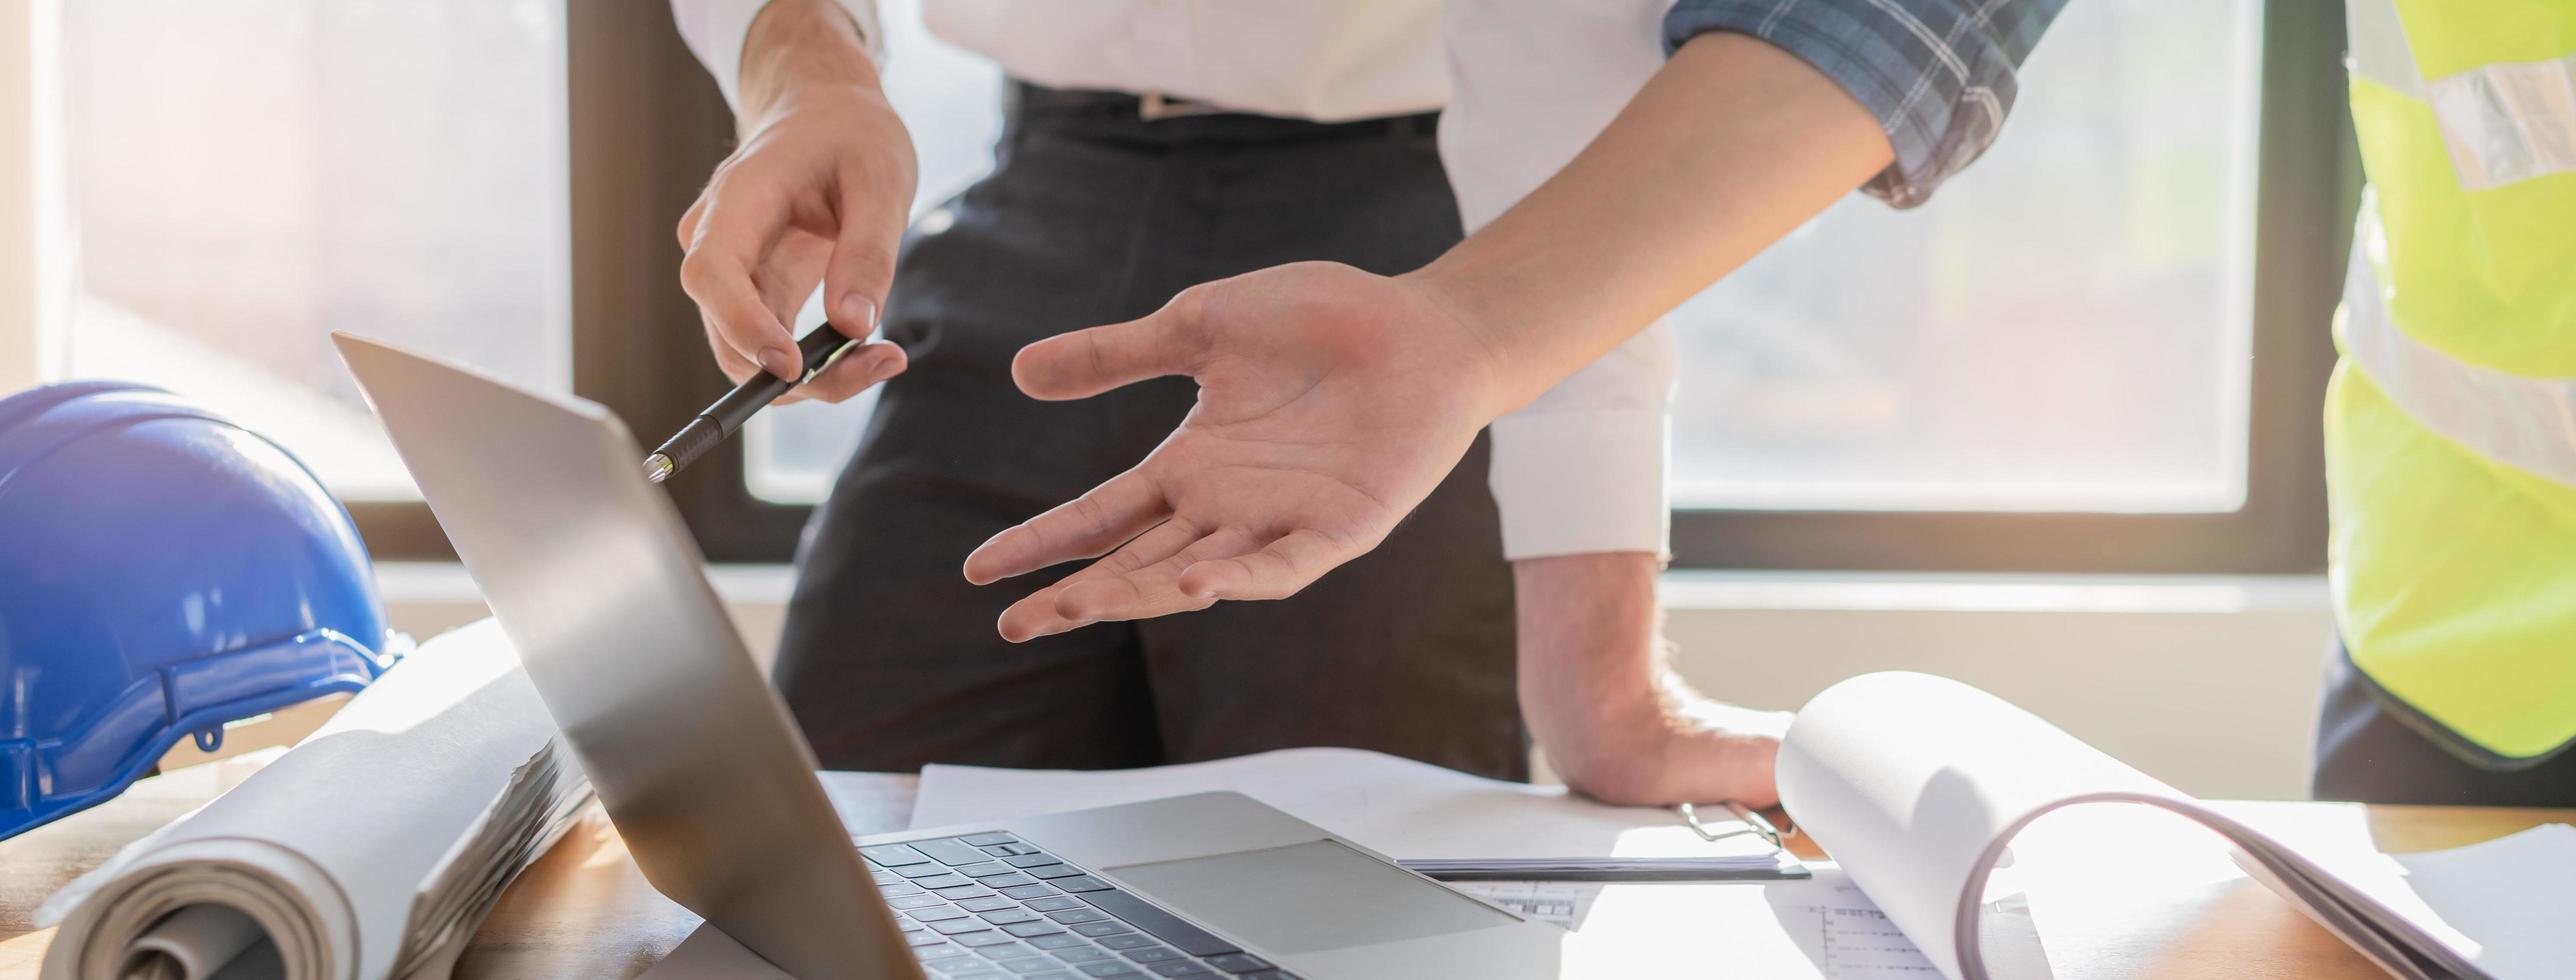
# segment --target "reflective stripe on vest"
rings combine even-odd
[[[2473,191],[2576,169],[2576,54],[2529,62],[2488,64],[2425,80],[2391,0],[2350,0],[2347,9],[2353,74],[2431,105],[2463,188]]]
[[[2576,740],[2576,80],[2576,0],[2348,0],[2353,115],[2371,184],[2358,219],[2337,340],[2346,357],[2329,391],[2325,424],[2331,528],[2329,572],[2338,622],[2355,665],[2467,755],[2508,765],[2551,756]]]
[[[2385,395],[2423,426],[2485,457],[2576,487],[2576,379],[2528,378],[2461,362],[2407,336],[2389,317],[2385,295],[2361,242],[2378,237],[2374,226],[2358,230],[2344,292],[2343,354],[2362,369]],[[2365,208],[2363,223],[2375,226],[2375,214]]]

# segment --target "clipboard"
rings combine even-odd
[[[1804,879],[1813,876],[1802,862],[1786,850],[1783,833],[1757,812],[1734,803],[1716,804],[1727,812],[1729,820],[1703,819],[1702,812],[1707,806],[1684,803],[1674,808],[1680,821],[1708,844],[1754,836],[1769,844],[1768,853],[1703,856],[1413,859],[1398,861],[1401,866],[1440,881],[1568,881],[1620,883],[1766,881]]]

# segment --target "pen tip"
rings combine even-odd
[[[643,471],[649,482],[660,484],[675,470],[672,461],[665,455],[657,453],[648,457],[643,464]]]

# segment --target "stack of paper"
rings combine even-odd
[[[590,798],[588,786],[500,632],[487,621],[426,644],[348,704],[331,722],[231,792],[132,846],[46,900],[37,919],[62,926],[47,955],[43,976],[331,980],[444,976],[508,881],[563,833]]]

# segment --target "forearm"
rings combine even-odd
[[[1648,805],[1733,800],[1759,806],[1774,802],[1773,763],[1788,716],[1713,702],[1692,689],[1670,669],[1655,586],[1662,562],[1650,552],[1610,552],[1514,561],[1519,635],[1518,682],[1525,721],[1560,778],[1577,791],[1609,803]]]
[[[1657,680],[1665,668],[1653,580],[1659,561],[1648,552],[1621,552],[1547,557],[1514,562],[1519,655],[1517,669],[1522,712],[1533,736],[1563,780],[1579,791],[1606,798],[1636,796],[1633,775],[1662,769],[1661,761],[1638,758],[1651,743],[1626,724],[1604,724],[1605,719],[1658,718]]]
[[[1710,32],[1683,46],[1588,147],[1547,183],[1430,266],[1411,274],[1484,338],[1504,376],[1507,406],[1520,406],[1730,271],[1887,166],[1893,154],[1879,121],[1832,80],[1806,63],[1761,41],[1736,34]]]
[[[847,87],[879,92],[879,76],[858,22],[835,0],[770,0],[752,23],[741,50],[739,124],[748,130],[771,111],[789,103],[802,94],[823,87]]]

